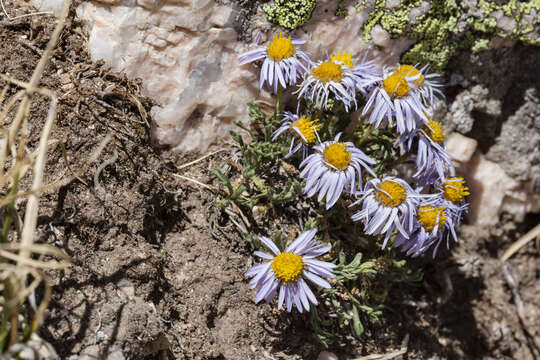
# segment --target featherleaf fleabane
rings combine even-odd
[[[341,52],[337,52],[331,55],[330,58],[333,62],[340,62],[349,67],[352,68],[354,67],[352,61],[350,52],[343,51]]]
[[[351,155],[346,149],[346,145],[343,143],[335,143],[329,145],[325,147],[324,152],[324,157],[326,162],[330,164],[334,168],[340,170],[346,169],[349,164],[351,160]]]
[[[308,120],[304,115],[297,120],[292,125],[297,128],[303,136],[299,139],[306,144],[313,144],[317,139],[316,132],[320,129],[321,125],[318,119],[312,120]]]
[[[384,88],[388,95],[391,96],[403,97],[407,95],[411,89],[411,85],[418,87],[423,85],[424,79],[423,75],[414,66],[408,65],[400,65],[394,69],[393,73],[384,80]],[[414,80],[408,80],[412,78]]]
[[[295,48],[290,37],[287,37],[282,33],[278,34],[274,34],[272,42],[268,46],[267,52],[270,57],[275,61],[280,61],[284,59],[289,58],[294,54],[296,48]]]
[[[445,136],[443,130],[442,124],[439,122],[429,119],[428,124],[424,125],[423,126],[422,128],[429,138],[439,145],[443,143],[444,141]]]
[[[419,207],[417,214],[418,221],[424,228],[428,232],[432,232],[435,227],[441,228],[447,220],[445,208],[444,206],[438,207],[431,205],[425,205]]]
[[[331,288],[331,285],[323,278],[335,278],[333,271],[335,264],[314,259],[317,257],[326,254],[332,247],[320,244],[314,239],[317,229],[315,228],[301,233],[282,253],[273,241],[265,237],[258,238],[273,254],[261,251],[255,251],[254,255],[268,261],[254,266],[246,272],[245,276],[252,277],[250,284],[251,288],[258,288],[256,296],[256,302],[264,300],[269,303],[279,291],[278,300],[278,309],[285,303],[288,313],[292,310],[293,304],[301,312],[310,310],[310,304],[317,305],[318,303],[316,298],[306,281],[307,280],[316,285],[323,288]]]
[[[282,253],[275,256],[271,265],[275,275],[278,279],[285,283],[295,282],[301,274],[303,269],[304,269],[305,263],[302,262],[302,257],[298,255],[291,253]]]
[[[391,180],[386,180],[379,184],[377,188],[376,197],[380,204],[390,207],[395,207],[401,204],[405,201],[407,194],[405,187],[399,183]]]
[[[341,65],[336,63],[332,61],[325,61],[311,70],[312,75],[317,78],[320,82],[326,83],[330,81],[336,82],[340,82],[344,76],[344,72],[341,67]]]
[[[445,178],[445,182],[441,186],[444,192],[444,198],[452,202],[460,202],[464,200],[465,196],[470,195],[469,188],[465,184],[464,178],[460,177],[452,177],[450,178]]]

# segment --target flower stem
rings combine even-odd
[[[278,84],[277,97],[275,114],[276,118],[281,114],[283,113],[283,89],[281,85],[282,84]]]

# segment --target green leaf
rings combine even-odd
[[[363,331],[364,333],[364,328],[362,323],[360,319],[359,313],[357,308],[354,304],[352,307],[353,311],[353,327],[356,334],[358,336],[362,335]]]

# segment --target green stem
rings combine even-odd
[[[398,158],[392,162],[391,168],[395,168],[396,166],[401,164],[402,163],[408,158],[411,153],[410,151],[407,151]]]
[[[278,115],[283,113],[283,98],[282,100],[283,94],[283,89],[281,85],[282,84],[278,84],[277,96],[276,107],[275,115],[277,119]]]
[[[5,214],[4,222],[1,235],[0,236],[0,243],[6,242],[8,234],[11,224],[11,218],[14,211],[15,211],[14,207],[15,199],[8,204]],[[10,196],[13,196],[17,194],[18,188],[19,177],[17,173],[14,179],[13,185],[10,192]]]
[[[374,124],[370,124],[363,132],[362,134],[357,141],[356,146],[359,147],[363,145],[372,138],[371,137],[371,136],[374,129]]]

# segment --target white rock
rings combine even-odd
[[[387,46],[389,42],[391,39],[390,35],[381,25],[377,24],[371,29],[371,33],[372,39],[374,44],[380,46]]]
[[[518,190],[511,191],[507,192],[501,207],[501,211],[503,211],[513,215],[515,221],[522,222],[528,213],[536,213],[540,212],[540,196],[533,191],[532,187],[532,183],[528,182],[522,184]]]
[[[519,183],[509,177],[499,165],[486,159],[483,154],[476,152],[471,161],[468,174],[465,175],[472,196],[469,197],[470,205],[469,219],[473,224],[484,225],[492,225],[498,222],[500,212],[502,208],[503,200],[511,191],[518,189]]]
[[[37,9],[40,11],[48,11],[52,12],[57,16],[59,16],[63,7],[64,1],[66,0],[32,0],[32,5]]]
[[[476,149],[478,144],[477,140],[464,136],[457,132],[452,132],[445,140],[445,145],[446,149],[450,156],[452,160],[457,161],[461,163],[465,163],[469,162]]]
[[[317,359],[318,360],[338,360],[338,358],[336,354],[326,351],[324,351],[320,353]]]
[[[400,7],[401,3],[401,0],[386,0],[386,8],[396,8]]]

